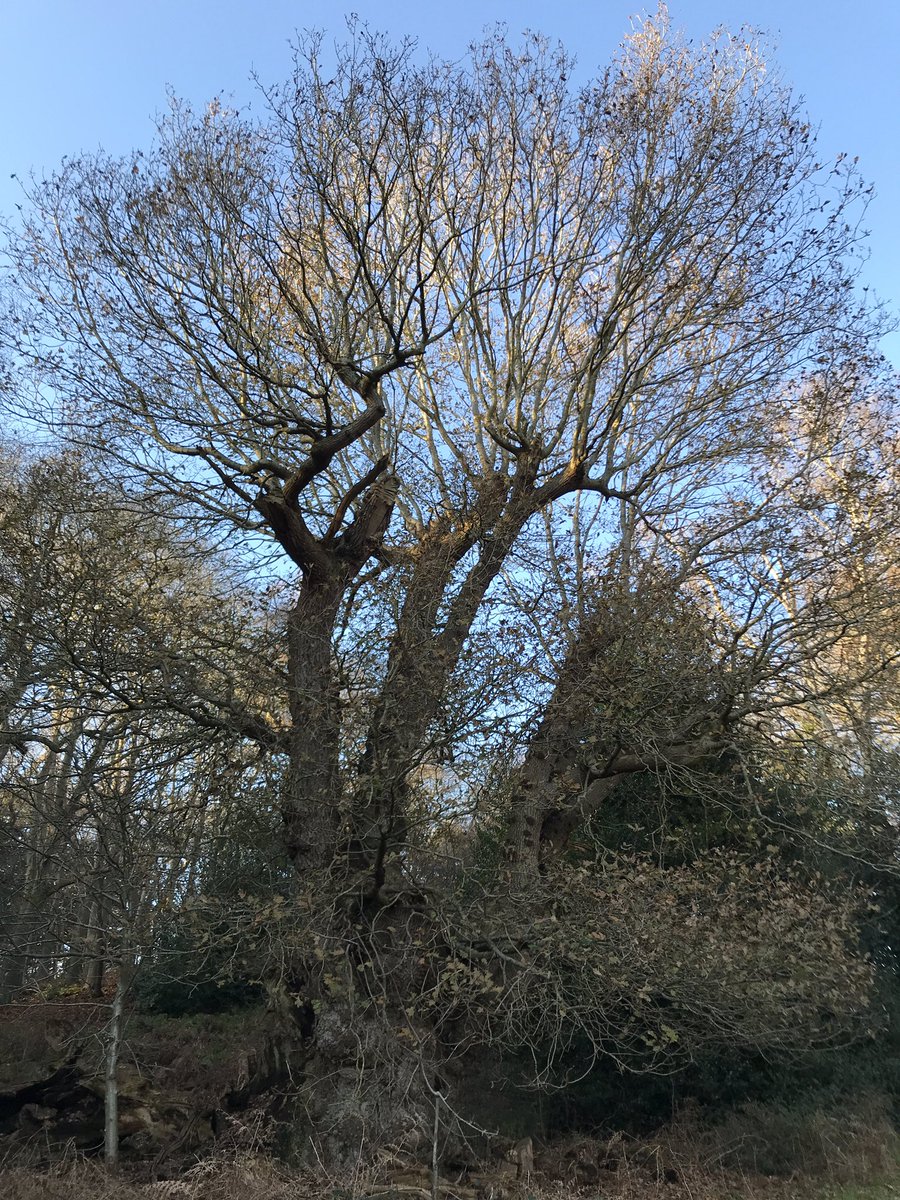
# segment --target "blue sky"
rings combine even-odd
[[[18,196],[12,173],[51,170],[64,155],[99,147],[118,154],[150,142],[153,114],[164,107],[166,88],[199,103],[223,92],[241,104],[252,98],[251,68],[265,81],[276,81],[288,74],[290,37],[296,29],[317,27],[341,36],[345,12],[353,11],[373,26],[399,36],[410,33],[439,54],[457,57],[486,24],[504,20],[513,35],[528,27],[561,39],[577,55],[583,73],[603,65],[629,27],[630,15],[643,9],[632,0],[557,0],[552,5],[528,0],[452,0],[442,3],[402,0],[348,0],[345,8],[315,0],[297,3],[278,0],[51,0],[10,1],[0,31],[0,212],[9,213]],[[746,23],[770,32],[778,42],[777,61],[785,76],[805,98],[813,123],[819,125],[822,153],[859,155],[861,170],[877,191],[867,217],[871,255],[863,279],[898,311],[900,304],[900,0],[697,0],[670,0],[671,21],[698,38],[720,23],[734,28]],[[885,339],[884,350],[900,368],[900,333]]]

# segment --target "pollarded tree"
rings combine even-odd
[[[489,753],[520,658],[535,666],[521,689],[539,710],[582,636],[589,558],[617,546],[627,586],[649,537],[684,587],[715,568],[733,623],[725,645],[741,685],[710,690],[688,726],[663,725],[629,748],[603,787],[638,770],[684,762],[722,746],[753,708],[754,683],[772,680],[765,641],[754,641],[728,560],[762,554],[790,508],[791,493],[827,448],[835,414],[857,403],[853,381],[867,366],[876,323],[852,296],[858,207],[866,194],[850,163],[823,168],[801,109],[767,72],[755,44],[724,34],[696,49],[680,42],[662,13],[632,35],[607,73],[575,89],[570,59],[536,37],[514,50],[498,35],[473,48],[465,65],[428,61],[363,31],[326,67],[318,38],[304,44],[289,83],[267,93],[267,118],[257,123],[213,104],[201,117],[175,104],[151,153],[126,160],[80,158],[30,189],[30,212],[12,240],[10,329],[15,353],[38,366],[40,397],[53,396],[53,421],[103,469],[155,488],[183,513],[233,533],[265,568],[264,545],[279,547],[298,578],[266,704],[207,687],[195,714],[286,754],[290,765],[281,801],[287,845],[300,879],[316,898],[310,938],[345,954],[339,977],[369,991],[418,987],[407,969],[365,981],[401,927],[412,942],[430,910],[408,851],[429,819],[415,782],[456,754]],[[542,866],[533,834],[559,806],[552,792],[572,782],[564,771],[512,793],[511,874],[535,882]],[[542,570],[574,587],[570,625],[530,631],[515,598],[529,575]],[[558,546],[569,500],[583,511],[571,562]],[[308,958],[301,988],[321,1006],[334,996]],[[810,435],[806,454],[790,448],[797,413]],[[570,834],[542,841],[561,852]]]

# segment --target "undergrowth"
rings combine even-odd
[[[886,1200],[900,1196],[900,1142],[881,1102],[871,1097],[839,1115],[818,1110],[792,1111],[777,1106],[747,1105],[712,1122],[690,1109],[653,1137],[637,1138],[570,1139],[538,1150],[537,1164],[545,1163],[527,1183],[515,1181],[508,1163],[483,1164],[467,1174],[441,1178],[438,1200],[564,1200],[577,1194],[589,1200],[801,1200]],[[177,1180],[153,1183],[138,1164],[119,1177],[109,1177],[100,1163],[69,1154],[47,1169],[23,1163],[0,1170],[0,1195],[10,1200],[177,1200],[429,1200],[432,1183],[428,1167],[359,1168],[339,1175],[293,1171],[263,1152],[221,1148],[193,1164]],[[548,1175],[550,1162],[556,1162],[555,1179]],[[581,1164],[577,1170],[559,1165],[567,1162]]]

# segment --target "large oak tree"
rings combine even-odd
[[[523,968],[521,933],[577,833],[618,784],[640,772],[675,773],[738,749],[749,722],[814,705],[835,688],[808,666],[850,636],[863,616],[835,562],[862,551],[871,526],[822,537],[838,510],[816,493],[825,465],[838,462],[874,367],[876,321],[853,293],[865,190],[851,163],[820,164],[807,118],[743,36],[685,46],[662,15],[641,25],[605,73],[576,87],[570,58],[535,36],[514,49],[499,34],[474,47],[464,64],[421,59],[415,48],[361,32],[331,60],[315,37],[300,47],[291,79],[268,92],[261,121],[213,104],[200,116],[176,102],[150,151],[126,159],[78,158],[30,188],[30,209],[14,237],[8,330],[18,365],[34,364],[36,399],[62,434],[125,487],[137,479],[171,510],[228,536],[275,582],[297,575],[268,697],[237,709],[227,687],[182,711],[232,728],[287,764],[280,800],[287,849],[314,904],[299,988],[324,1012],[339,944],[343,986],[400,1011],[411,993],[444,988],[420,948],[460,957],[459,937],[485,965],[484,986],[503,990],[491,968]],[[444,929],[439,866],[420,866],[440,816],[459,825],[478,790],[492,787],[499,848],[482,915],[490,930]],[[884,669],[888,650],[859,664],[857,684]],[[512,743],[502,782],[483,765]],[[399,969],[398,942],[417,948]],[[751,998],[753,1042],[764,1039]]]

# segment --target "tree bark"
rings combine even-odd
[[[296,604],[289,616],[288,635],[289,702],[291,719],[289,784],[283,812],[287,850],[298,872],[330,866],[335,852],[338,827],[340,705],[333,661],[332,635],[345,582],[337,572],[315,572],[304,578]]]
[[[438,531],[423,543],[389,653],[385,683],[373,711],[354,801],[355,835],[354,860],[358,869],[372,871],[374,892],[384,883],[389,859],[405,842],[409,771],[420,761],[430,724],[436,719],[464,646],[490,586],[498,576],[525,524],[546,500],[542,492],[535,491],[527,481],[503,479],[503,486],[485,490],[480,506],[461,514],[455,529]],[[476,544],[480,547],[478,557],[460,584],[442,626],[438,626],[439,614],[446,603],[456,567]]]
[[[124,1005],[130,982],[130,971],[120,965],[107,1033],[105,1052],[105,1108],[104,1131],[104,1159],[107,1170],[114,1172],[119,1166],[118,1069],[124,1022]]]

